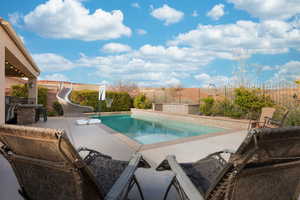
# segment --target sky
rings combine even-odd
[[[185,87],[205,87],[212,84],[219,86],[235,81],[242,77],[248,81],[257,82],[269,82],[282,80],[293,81],[300,78],[300,0],[192,0],[111,0],[107,1],[91,0],[2,0],[0,11],[0,16],[11,23],[41,70],[40,79],[99,84],[114,84],[120,81],[127,83],[135,83],[143,87],[164,87],[178,85]]]

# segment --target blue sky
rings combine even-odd
[[[32,54],[34,59],[42,71],[40,79],[63,80],[86,83],[107,84],[112,84],[120,81],[137,83],[141,86],[163,87],[180,84],[185,87],[195,87],[206,86],[210,84],[223,85],[229,82],[240,81],[239,73],[244,71],[246,81],[270,81],[287,80],[291,81],[300,78],[300,0],[203,0],[199,1],[191,0],[180,1],[156,0],[131,1],[123,0],[100,1],[94,0],[10,0],[0,6],[0,16],[10,21]]]

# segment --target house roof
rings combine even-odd
[[[0,17],[0,24],[7,33],[8,35],[16,45],[18,49],[22,52],[28,61],[37,72],[40,73],[40,70],[36,64],[28,51],[21,40],[17,34],[14,30],[9,22]]]

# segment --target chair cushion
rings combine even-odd
[[[97,156],[89,165],[91,169],[97,180],[99,186],[101,187],[101,191],[106,195],[120,176],[121,174],[127,166],[129,162],[128,161],[124,161],[114,160],[113,159],[101,156]]]
[[[213,183],[223,168],[223,166],[217,159],[213,158],[205,158],[194,163],[188,164],[180,164],[183,169],[187,175],[196,187],[201,191],[206,192],[211,184]]]

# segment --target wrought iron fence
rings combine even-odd
[[[235,89],[242,87],[255,91],[259,95],[263,95],[268,96],[277,104],[289,108],[295,107],[300,105],[300,86],[295,83],[287,81],[280,81],[276,82],[261,83],[259,82],[240,85],[241,84],[232,83],[228,82],[226,85],[218,87],[212,86],[200,88],[160,88],[150,89],[143,91],[152,102],[157,103],[166,103],[189,104],[199,104],[202,99],[210,96],[216,99],[223,99],[225,98],[230,101],[234,101],[235,95]]]
[[[295,83],[287,81],[280,81],[276,82],[260,83],[259,82],[240,85],[232,84],[229,83],[221,87],[213,87],[203,88],[202,90],[208,94],[208,96],[211,96],[215,98],[225,98],[230,101],[234,101],[235,93],[235,88],[243,87],[248,89],[252,89],[254,91],[259,95],[269,96],[273,100],[275,104],[290,108],[300,105],[300,86]]]

